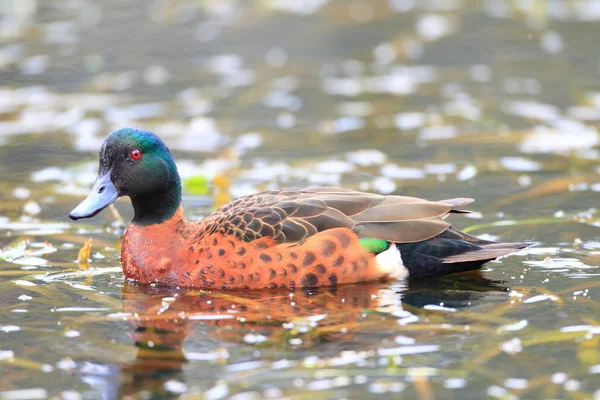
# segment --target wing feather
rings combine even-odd
[[[444,220],[450,213],[460,211],[456,208],[468,204],[473,200],[464,198],[450,199],[436,202],[408,196],[387,196],[344,189],[332,188],[303,189],[302,190],[270,191],[238,198],[205,218],[203,222],[212,231],[234,234],[247,241],[251,241],[263,237],[272,237],[278,242],[297,242],[324,230],[343,227],[353,230],[361,237],[376,238],[399,243],[409,243],[427,240],[447,231],[454,235],[462,235],[459,231],[449,230],[450,225]],[[465,241],[476,239],[463,233]]]
[[[358,225],[356,231],[360,237],[381,239],[392,242],[399,243],[407,243],[418,242],[430,239],[442,233],[451,226],[441,219],[430,219],[428,220],[420,220],[389,222],[375,222],[362,223]]]
[[[452,207],[443,203],[421,201],[423,202],[399,203],[384,203],[370,208],[360,214],[353,217],[356,222],[388,222],[414,220],[436,218],[441,218],[451,211]]]

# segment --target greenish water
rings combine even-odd
[[[175,398],[298,399],[390,397],[429,399],[462,398],[507,398],[600,399],[600,229],[596,207],[599,190],[600,60],[596,44],[600,29],[600,3],[594,0],[537,2],[495,0],[361,1],[122,1],[84,2],[6,0],[0,3],[0,339],[0,398]],[[204,292],[139,286],[123,280],[118,259],[123,226],[107,210],[91,221],[72,223],[66,215],[88,191],[96,174],[98,149],[105,134],[121,126],[137,126],[158,133],[173,150],[183,177],[227,175],[233,197],[274,187],[335,186],[429,198],[474,197],[473,215],[452,217],[456,226],[501,241],[538,241],[536,247],[488,264],[482,272],[414,283],[398,282],[306,291]],[[188,217],[197,219],[210,212],[215,192],[205,197],[186,195],[184,203]],[[90,237],[93,246],[88,270],[76,262],[79,250]],[[125,221],[131,217],[131,207],[123,199],[116,204]]]

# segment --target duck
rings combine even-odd
[[[484,263],[528,247],[530,242],[503,243],[480,239],[452,227],[446,219],[451,215],[470,213],[463,207],[474,201],[468,197],[434,201],[408,196],[375,194],[340,188],[318,188],[271,190],[240,197],[217,209],[199,221],[187,221],[182,206],[182,183],[172,154],[160,138],[149,131],[126,127],[111,132],[104,140],[99,153],[99,172],[90,194],[68,214],[74,220],[93,217],[122,196],[129,197],[135,214],[122,239],[120,258],[125,278],[140,283],[206,289],[308,288],[365,282],[428,278],[480,269]]]

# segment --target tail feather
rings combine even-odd
[[[465,206],[474,202],[474,199],[470,198],[452,198],[454,199],[449,199],[438,201],[441,203],[443,203],[451,206],[452,208],[449,213],[471,213],[472,211],[459,208]]]
[[[528,247],[532,245],[531,243],[519,242],[521,243],[494,243],[481,245],[479,249],[474,250],[446,257],[442,259],[442,263],[455,263],[479,261],[486,262]]]
[[[452,199],[447,199],[438,201],[438,202],[446,204],[452,206],[453,209],[464,206],[470,204],[475,200],[471,198],[454,198]]]
[[[409,278],[421,278],[463,272],[478,269],[485,263],[494,259],[531,246],[534,243],[499,243],[484,241],[471,241],[466,239],[474,238],[456,230],[450,230],[437,237],[423,242],[413,243],[395,244],[399,248],[403,267],[407,270]]]
[[[453,208],[449,211],[450,212],[441,218],[445,219],[448,215],[452,213],[457,213],[464,214],[471,213],[472,211],[458,208],[472,203],[475,200],[471,198],[454,198],[452,199],[448,199],[437,201],[444,204],[449,205]]]

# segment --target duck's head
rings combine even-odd
[[[104,141],[99,154],[99,172],[91,191],[87,198],[71,211],[70,218],[74,220],[93,217],[120,197],[125,196],[130,196],[135,212],[134,223],[146,224],[160,222],[171,217],[181,203],[181,184],[175,163],[167,147],[157,136],[150,132],[132,128],[121,128],[109,134]]]

